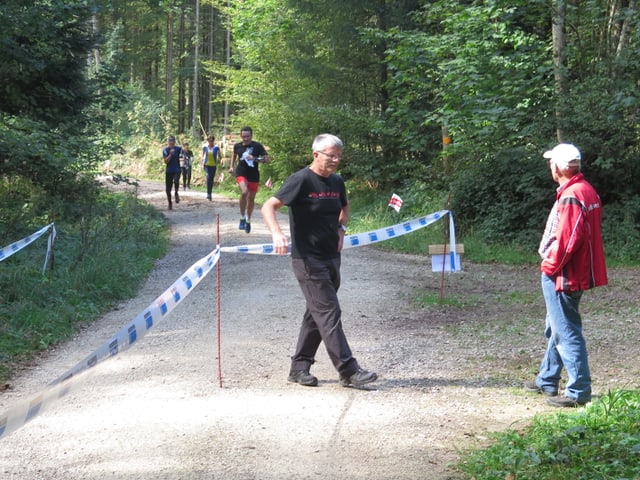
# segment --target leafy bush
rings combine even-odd
[[[636,265],[640,262],[640,253],[637,246],[640,245],[640,196],[634,196],[620,204],[612,204],[605,206],[603,224],[603,239],[605,247],[605,252],[611,264]]]
[[[523,432],[513,430],[495,435],[495,444],[488,448],[469,453],[459,465],[461,470],[476,480],[510,479],[527,480],[552,480],[563,478],[585,480],[610,478],[615,479],[640,478],[640,437],[638,433],[640,425],[640,391],[613,390],[581,411],[536,417],[533,424]]]
[[[548,214],[554,202],[557,185],[553,181],[539,152],[530,153],[523,149],[514,148],[501,151],[494,156],[484,158],[458,175],[452,184],[452,210],[456,217],[456,224],[461,236],[472,235],[489,246],[504,246],[536,252]],[[605,203],[602,229],[606,253],[610,264],[637,264],[640,260],[640,253],[637,248],[640,240],[640,197],[636,195],[615,203]],[[585,178],[598,189],[598,178],[593,168],[585,168]],[[600,197],[613,198],[606,190]]]
[[[472,231],[490,244],[503,243],[517,243],[526,248],[536,249],[549,211],[553,203],[555,188],[545,163],[538,153],[533,154],[522,148],[513,148],[500,151],[493,156],[487,156],[461,173],[452,183],[452,206],[462,235]]]

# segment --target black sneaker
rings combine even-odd
[[[172,210],[172,204],[170,201],[168,204],[168,210]]]
[[[572,408],[576,408],[580,406],[584,406],[588,402],[584,401],[579,401],[563,395],[561,396],[555,396],[547,398],[547,404],[555,407]]]
[[[246,219],[242,218],[239,223],[239,230],[245,230],[246,226]]]
[[[288,381],[293,383],[297,383],[304,386],[317,386],[318,382],[317,378],[309,373],[309,371],[301,370],[302,371],[290,372],[288,379]]]
[[[548,397],[558,396],[558,392],[556,388],[556,390],[544,390],[535,383],[535,381],[528,381],[530,382],[525,382],[524,385],[525,390],[536,393],[543,394]]]
[[[370,372],[365,370],[359,367],[355,373],[348,377],[340,376],[340,384],[345,387],[352,386],[359,387],[372,382],[377,379],[377,374],[374,372]]]
[[[248,235],[251,231],[251,223],[248,221],[246,221],[245,224],[245,231]]]

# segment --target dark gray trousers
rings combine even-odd
[[[341,319],[341,310],[337,294],[340,284],[340,268],[341,260],[339,256],[331,259],[303,258],[292,258],[292,268],[306,300],[306,307],[299,333],[296,349],[292,359],[291,371],[308,370],[315,361],[315,355],[321,342],[324,342],[329,357],[339,374],[344,377],[348,377],[354,374],[358,368],[358,364],[352,353],[343,330]]]

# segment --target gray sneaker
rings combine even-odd
[[[306,370],[300,370],[302,371],[290,372],[288,379],[288,381],[293,383],[297,383],[304,386],[317,386],[318,382],[318,378],[312,375]]]
[[[345,387],[353,386],[355,387],[359,387],[369,383],[374,382],[377,378],[377,374],[374,372],[370,372],[365,370],[359,367],[355,373],[348,377],[340,376],[340,384]]]

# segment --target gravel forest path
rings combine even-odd
[[[345,332],[362,367],[379,372],[379,380],[366,389],[342,388],[323,348],[312,371],[321,380],[317,388],[302,387],[285,381],[304,305],[287,257],[223,253],[221,259],[221,342],[222,388],[218,377],[215,269],[167,317],[130,349],[99,365],[74,391],[0,443],[0,478],[7,480],[149,480],[418,479],[451,480],[464,478],[453,466],[464,448],[486,444],[491,432],[522,427],[535,415],[553,411],[539,396],[523,393],[519,386],[533,374],[545,347],[542,332],[544,312],[536,267],[463,264],[463,272],[445,275],[445,295],[457,301],[424,305],[415,301],[417,295],[438,294],[443,277],[431,271],[429,259],[363,247],[344,251],[340,296]],[[191,266],[215,247],[216,215],[220,220],[221,245],[228,246],[271,242],[257,211],[250,236],[237,229],[237,202],[216,195],[211,203],[202,192],[189,190],[181,194],[182,201],[167,212],[161,184],[142,181],[137,195],[164,211],[171,226],[171,246],[137,294],[66,343],[37,359],[33,366],[19,374],[0,396],[0,412],[26,400],[97,348],[142,311]],[[598,304],[598,313],[586,321],[596,393],[612,387],[637,387],[640,370],[638,346],[638,310],[634,298],[640,282],[636,270],[622,269],[612,272],[612,286],[585,295],[584,312]]]

